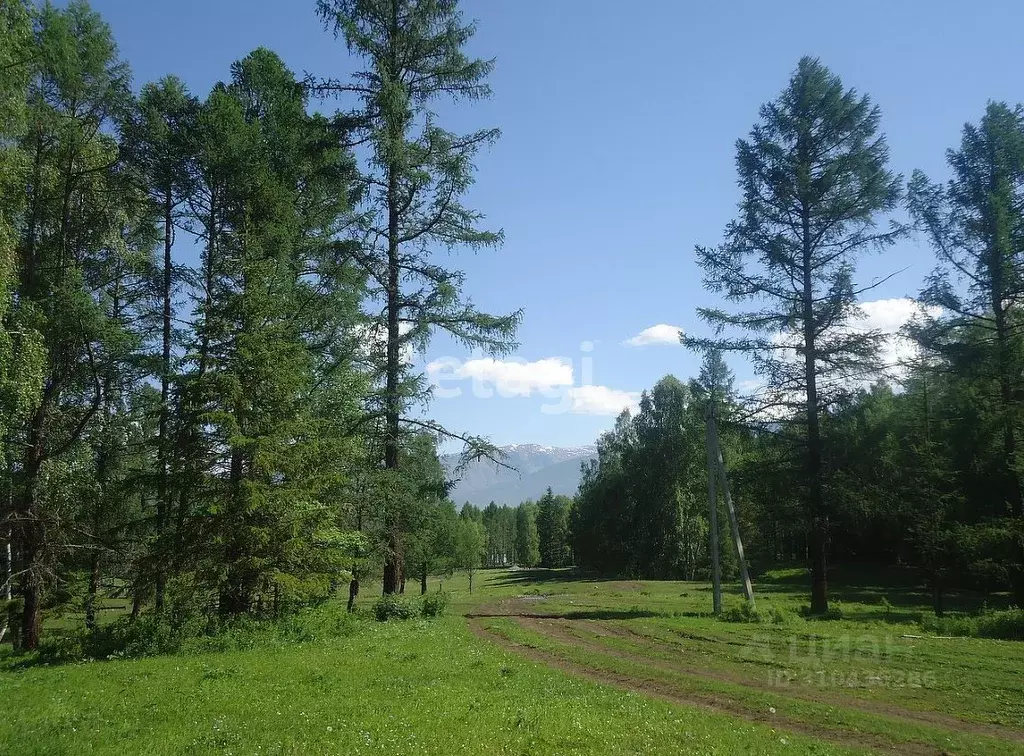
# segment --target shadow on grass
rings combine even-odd
[[[846,618],[895,622],[917,621],[917,612],[932,612],[932,597],[926,578],[920,570],[910,567],[845,564],[831,567],[828,572],[830,598],[843,603],[874,605],[879,607],[865,610],[843,606]],[[975,613],[987,606],[991,608],[1008,608],[1013,601],[1007,592],[988,593],[958,588],[945,590],[943,600],[947,610]],[[767,573],[758,577],[754,590],[761,594],[793,595],[795,591],[811,593],[810,570],[790,568],[778,570],[779,574]],[[883,599],[898,610],[887,610],[882,606]],[[710,591],[710,587],[697,589]]]
[[[577,568],[562,568],[558,569],[530,568],[532,569],[501,570],[500,577],[489,577],[485,583],[490,587],[515,587],[530,584],[553,584],[573,582],[616,582],[618,578],[601,576],[597,574]]]
[[[667,616],[663,613],[650,610],[585,610],[556,613],[510,612],[485,612],[471,613],[464,615],[469,619],[492,618],[514,618],[564,620],[625,620],[629,619],[662,617]],[[693,616],[701,616],[698,614],[693,612]]]

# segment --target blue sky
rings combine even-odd
[[[737,207],[733,145],[756,121],[758,106],[782,90],[801,55],[814,55],[881,107],[894,170],[907,176],[918,167],[935,179],[946,178],[945,150],[957,143],[963,122],[980,118],[987,100],[1024,100],[1020,74],[1024,8],[1018,2],[884,1],[824,3],[817,0],[708,2],[580,0],[465,0],[465,15],[480,22],[470,52],[497,59],[492,101],[438,108],[444,126],[454,131],[499,125],[504,138],[478,161],[479,175],[468,202],[506,232],[502,250],[451,258],[467,275],[467,291],[481,308],[495,312],[526,308],[514,361],[483,362],[439,337],[418,364],[445,365],[443,387],[461,396],[435,399],[429,413],[455,429],[488,436],[498,443],[584,444],[612,425],[615,408],[668,372],[686,378],[697,371],[697,358],[676,345],[626,346],[624,342],[661,323],[700,332],[693,309],[710,302],[693,259],[694,243],[715,244]],[[93,0],[111,26],[138,85],[168,73],[178,74],[199,96],[228,74],[229,64],[258,45],[273,48],[295,71],[342,77],[352,68],[344,47],[318,26],[311,0],[176,0],[172,3]],[[883,255],[866,258],[858,270],[861,283],[906,269],[872,293],[872,301],[914,296],[933,261],[926,243],[911,239]],[[882,302],[871,311],[881,325],[898,324],[903,304]],[[452,379],[455,374],[502,380],[496,392],[494,382]],[[563,399],[544,398],[536,390],[546,384]],[[738,379],[751,378],[737,365]]]

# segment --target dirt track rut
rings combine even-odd
[[[591,619],[574,619],[538,613],[532,602],[512,599],[493,604],[467,616],[470,628],[477,636],[496,643],[520,655],[579,677],[678,704],[724,714],[841,745],[888,753],[917,754],[945,754],[945,750],[931,744],[891,739],[880,734],[866,733],[847,728],[833,728],[786,716],[782,713],[756,710],[743,702],[717,692],[685,690],[664,681],[587,666],[558,653],[517,643],[488,627],[488,618],[507,618],[525,629],[554,641],[664,672],[700,679],[764,690],[780,697],[857,710],[892,721],[931,727],[963,734],[991,737],[1011,743],[1024,744],[1024,732],[992,724],[972,722],[939,712],[906,709],[885,702],[862,699],[818,689],[780,689],[722,669],[698,668],[609,646],[587,636],[614,637],[653,651],[671,650],[669,643],[637,632],[618,623]]]

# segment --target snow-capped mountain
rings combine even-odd
[[[459,505],[468,502],[478,506],[485,506],[490,502],[515,505],[528,499],[536,500],[550,487],[555,494],[575,495],[580,479],[580,463],[596,457],[596,447],[591,445],[576,447],[557,447],[534,444],[515,444],[501,447],[505,455],[503,462],[515,469],[510,470],[486,460],[475,461],[465,469],[451,494],[451,499]],[[453,470],[458,462],[458,455],[444,455],[441,459],[447,469]]]

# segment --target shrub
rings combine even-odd
[[[341,602],[329,602],[318,606],[305,608],[277,619],[259,619],[245,615],[222,622],[203,614],[166,611],[162,614],[146,613],[133,620],[126,616],[91,633],[83,629],[47,635],[39,653],[40,662],[61,663],[86,659],[103,659],[121,657],[138,657],[162,654],[183,654],[187,655],[281,646],[352,635],[358,630],[361,621],[358,616],[349,613]]]
[[[372,612],[376,620],[382,622],[395,619],[402,620],[412,619],[420,613],[415,604],[398,595],[390,594],[382,597],[372,606]]]
[[[720,619],[727,622],[742,623],[785,624],[789,618],[786,612],[776,606],[763,607],[759,609],[752,608],[748,602],[730,607],[720,615]]]
[[[133,620],[127,616],[120,618],[106,627],[102,627],[91,633],[81,632],[83,656],[100,659],[118,656],[137,657],[176,653],[180,651],[187,640],[203,635],[207,629],[205,619],[198,615],[172,617],[168,614],[144,614]]]
[[[439,591],[435,593],[430,593],[423,596],[421,602],[421,609],[423,617],[431,618],[440,616],[446,613],[448,606],[449,598],[447,593]]]
[[[844,616],[843,610],[838,601],[833,601],[826,612],[817,614],[812,614],[809,606],[803,605],[800,610],[800,614],[804,617],[808,619],[827,621],[835,621],[842,620]]]
[[[1024,641],[1024,609],[1012,609],[1003,611],[987,611],[974,617],[963,615],[955,615],[940,617],[928,615],[921,618],[922,629],[939,635]]]

